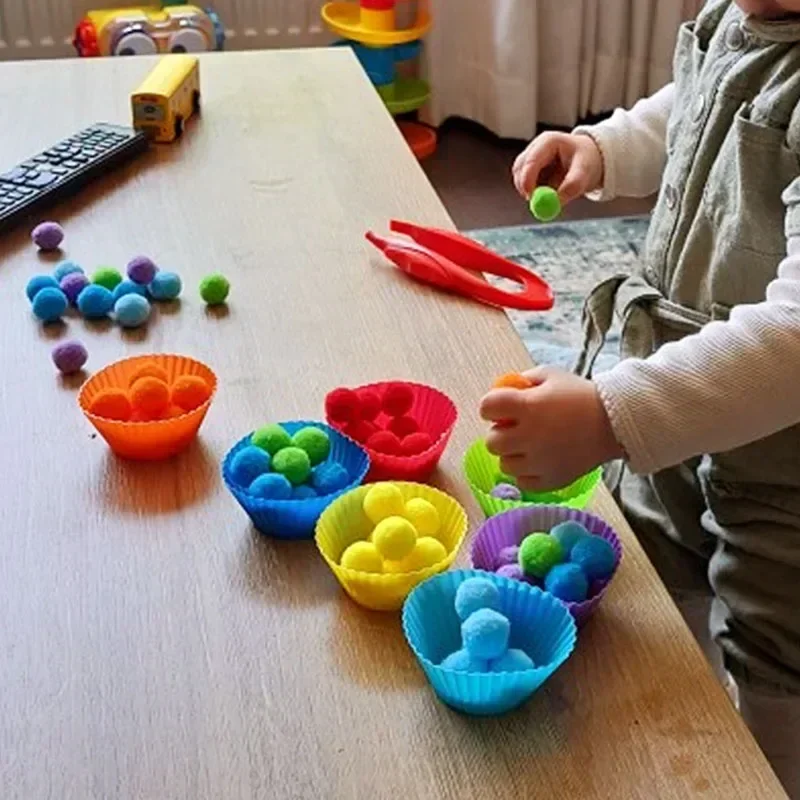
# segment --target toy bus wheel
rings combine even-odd
[[[180,138],[182,134],[184,125],[182,117],[176,117],[174,125],[174,133],[176,139]]]
[[[200,92],[195,90],[192,97],[192,107],[194,113],[199,113],[201,109],[201,99]]]

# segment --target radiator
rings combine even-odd
[[[320,9],[326,0],[214,0],[210,3],[196,2],[198,6],[211,5],[218,12],[226,29],[226,49],[233,50],[313,46],[327,44],[332,38],[321,24]],[[86,11],[93,8],[134,6],[135,0],[120,0],[116,3],[102,0],[0,0],[0,60],[65,57],[75,55],[71,42],[75,26]],[[153,3],[142,2],[145,6]]]

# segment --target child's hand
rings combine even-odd
[[[543,367],[524,374],[535,385],[527,390],[505,389],[494,390],[484,397],[479,411],[485,420],[495,423],[486,441],[489,451],[500,457],[502,471],[516,478],[521,489],[528,491],[547,491],[564,487],[596,466],[623,455],[595,385],[591,381],[555,368]]]
[[[515,188],[527,200],[538,185],[548,185],[556,189],[563,205],[600,187],[603,180],[603,160],[599,149],[591,137],[581,134],[577,135],[551,132],[543,134],[534,139],[517,158],[512,169]]]

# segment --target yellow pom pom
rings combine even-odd
[[[405,504],[405,509],[404,516],[414,525],[417,530],[419,535],[423,537],[429,537],[436,536],[440,529],[441,525],[439,514],[435,506],[427,500],[420,498],[413,498]]]
[[[447,556],[447,550],[439,540],[432,537],[420,537],[409,555],[399,562],[385,562],[385,572],[406,573],[413,572],[431,567],[443,561]]]
[[[376,525],[387,518],[394,516],[402,516],[404,512],[404,503],[402,494],[399,488],[391,483],[378,483],[371,487],[364,497],[363,508],[366,515],[372,523]]]
[[[341,559],[341,566],[345,568],[363,572],[374,573],[379,573],[383,572],[384,566],[383,559],[373,543],[363,541],[359,541],[350,545],[343,553]]]
[[[392,516],[381,521],[375,528],[372,535],[372,541],[380,554],[386,559],[392,561],[400,561],[411,553],[417,540],[417,533],[415,528],[407,519],[397,516]]]

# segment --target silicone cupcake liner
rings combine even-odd
[[[370,389],[381,394],[390,385],[405,384],[413,390],[414,400],[410,413],[417,421],[422,429],[432,437],[434,444],[427,450],[415,456],[396,456],[384,454],[366,447],[371,463],[371,469],[366,478],[367,482],[394,480],[414,482],[423,482],[428,479],[435,469],[448,443],[457,419],[457,411],[454,403],[446,394],[430,386],[402,381],[388,381],[356,387],[356,391]],[[380,427],[384,427],[389,418],[381,412],[376,421]],[[329,424],[336,425],[329,420]]]
[[[500,550],[505,547],[519,545],[523,538],[533,532],[546,532],[561,522],[574,521],[583,525],[589,532],[606,540],[614,549],[616,560],[613,574],[607,581],[595,581],[590,587],[590,594],[587,600],[578,603],[564,602],[579,626],[583,625],[597,608],[602,600],[610,583],[619,567],[623,553],[621,542],[613,529],[602,519],[589,513],[558,506],[517,508],[488,519],[476,532],[471,544],[471,561],[475,568],[490,571],[494,570]]]
[[[487,451],[485,442],[481,439],[472,443],[465,454],[463,468],[472,492],[487,518],[515,508],[543,505],[555,505],[578,509],[582,509],[586,507],[602,478],[602,468],[598,468],[578,479],[568,486],[555,491],[538,493],[526,493],[522,501],[513,501],[496,498],[490,495],[495,486],[497,477],[500,472],[499,459]]]
[[[455,558],[467,532],[467,518],[464,510],[457,501],[445,493],[426,485],[396,482],[406,501],[416,497],[424,498],[435,506],[441,518],[441,528],[437,536],[447,550],[447,557],[433,566],[413,572],[400,574],[373,574],[345,568],[339,564],[342,552],[355,541],[367,539],[374,527],[363,511],[363,500],[370,486],[360,487],[342,496],[323,513],[317,525],[316,542],[321,554],[348,595],[356,602],[370,609],[384,611],[399,610],[412,589],[426,579],[449,568]]]
[[[236,453],[250,444],[252,432],[238,441],[225,456],[222,466],[222,473],[225,484],[247,514],[258,531],[268,536],[281,539],[311,539],[319,517],[328,506],[344,493],[361,484],[369,468],[369,459],[363,448],[339,432],[320,422],[306,421],[292,421],[279,423],[291,435],[305,427],[313,426],[324,430],[330,436],[331,448],[328,460],[341,464],[346,469],[351,480],[347,487],[333,494],[302,500],[269,500],[257,497],[249,493],[248,488],[236,483],[231,476],[231,462]]]
[[[135,460],[159,460],[171,457],[183,450],[194,440],[210,406],[217,388],[217,377],[209,367],[201,362],[185,356],[169,354],[151,354],[124,359],[110,364],[87,380],[79,391],[78,402],[84,414],[105,440],[116,455]],[[88,410],[93,400],[100,391],[115,388],[127,389],[133,372],[146,363],[154,363],[166,370],[170,384],[179,376],[188,375],[201,376],[213,388],[207,401],[195,409],[175,418],[145,422],[121,422],[97,416]]]
[[[446,704],[465,713],[477,715],[496,715],[510,711],[525,702],[570,656],[576,644],[576,625],[565,607],[550,595],[533,586],[485,572],[473,570],[459,570],[442,574],[425,581],[412,592],[404,605],[402,617],[404,634],[437,696]],[[534,669],[499,673],[481,673],[458,671],[443,668],[440,663],[451,653],[461,648],[460,621],[454,609],[454,598],[459,585],[465,580],[476,575],[493,580],[500,590],[501,612],[512,622],[509,647],[524,650],[534,662]]]

